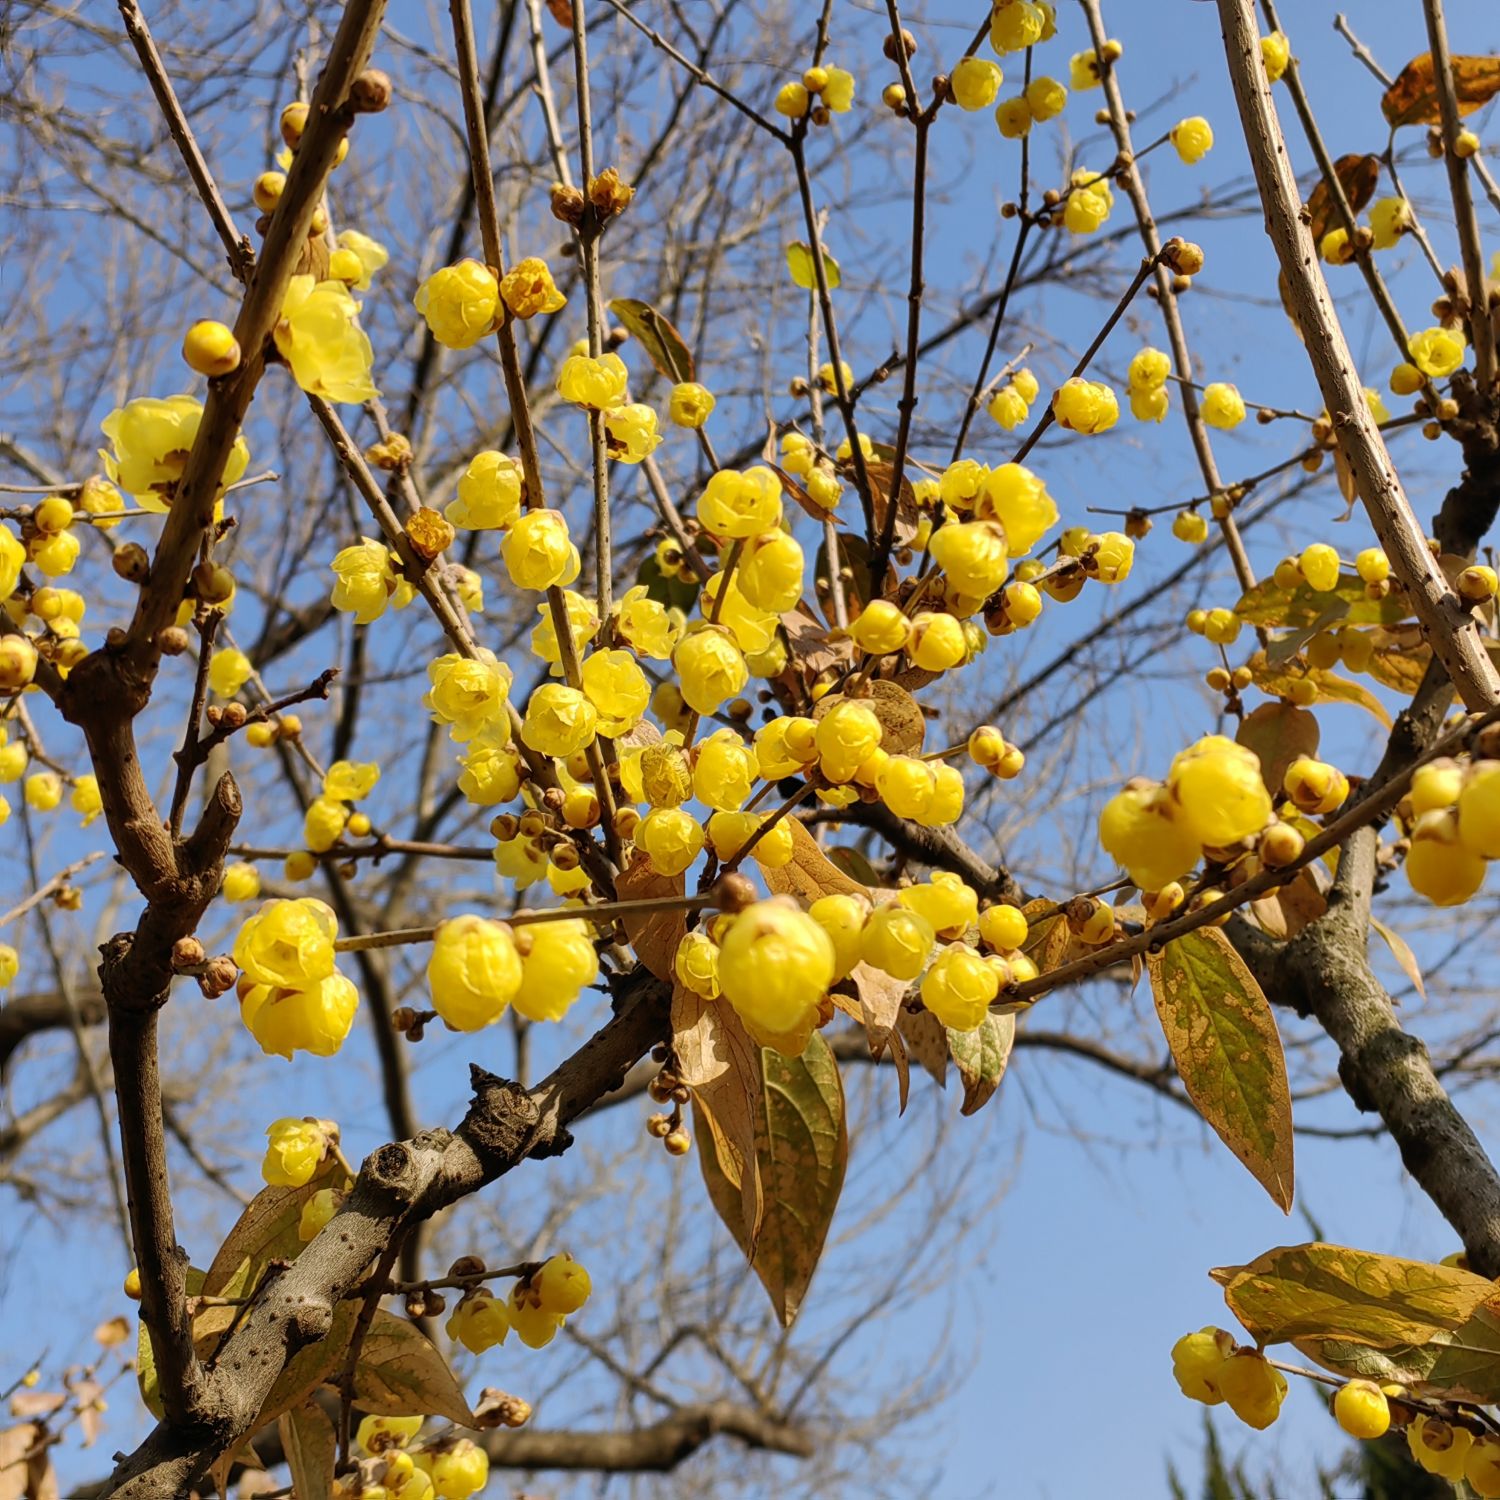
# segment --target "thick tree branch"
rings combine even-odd
[[[1289,304],[1305,337],[1308,357],[1370,519],[1398,577],[1405,586],[1426,636],[1468,708],[1479,711],[1500,702],[1500,677],[1488,656],[1474,618],[1454,593],[1429,550],[1363,394],[1363,387],[1323,278],[1264,71],[1252,0],[1218,0],[1229,70],[1271,237],[1287,284]]]

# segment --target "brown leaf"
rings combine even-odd
[[[680,910],[622,915],[621,919],[638,958],[654,976],[669,983],[673,981],[673,961],[687,930],[686,915]],[[631,864],[616,880],[616,894],[621,901],[629,901],[684,895],[684,878],[682,874],[667,876],[659,874],[645,853],[638,850]]]
[[[1356,215],[1370,200],[1378,183],[1380,164],[1378,157],[1372,154],[1350,153],[1334,161],[1334,171],[1343,188],[1351,209]],[[1326,233],[1334,226],[1336,211],[1327,182],[1321,178],[1306,201],[1310,228],[1315,244],[1320,243]]]
[[[552,17],[559,25],[571,30],[572,22],[572,9],[570,0],[546,0],[548,10]]]
[[[12,1394],[9,1405],[11,1414],[21,1420],[48,1416],[62,1408],[69,1398],[65,1392],[49,1392],[21,1389]]]
[[[83,1437],[83,1447],[91,1447],[98,1438],[102,1430],[102,1413],[106,1409],[100,1398],[104,1395],[104,1385],[91,1379],[78,1381],[72,1388],[72,1395],[77,1407],[79,1424]]]
[[[755,1148],[755,1120],[759,1109],[761,1085],[760,1048],[748,1035],[735,1012],[726,1002],[705,1000],[679,984],[674,987],[671,1011],[674,1053],[679,1076],[692,1092],[698,1120],[711,1133],[723,1173],[740,1195],[739,1218],[748,1242],[753,1246],[762,1211],[761,1188]]]
[[[610,310],[643,348],[651,362],[662,375],[675,383],[690,382],[695,379],[694,361],[690,350],[674,325],[654,306],[638,299],[615,298],[608,305]]]
[[[383,1415],[402,1415],[420,1412],[428,1416],[441,1417],[462,1426],[475,1427],[475,1418],[459,1385],[442,1354],[418,1328],[404,1318],[377,1309],[361,1348],[354,1374],[355,1401],[365,1412]]]
[[[836,640],[830,638],[830,629],[799,604],[795,609],[783,613],[781,619],[788,641],[790,655],[795,663],[810,679],[829,667],[841,664],[852,665],[857,654],[853,641],[847,638]]]
[[[1299,755],[1316,756],[1321,732],[1316,716],[1296,706],[1283,702],[1271,702],[1259,706],[1242,721],[1235,737],[1237,743],[1250,749],[1259,757],[1263,781],[1274,799],[1280,796],[1285,770]]]
[[[42,1426],[27,1422],[0,1432],[0,1500],[26,1500],[30,1482],[28,1457],[43,1434]]]
[[[913,1009],[902,1009],[898,1021],[898,1032],[905,1041],[910,1055],[941,1087],[945,1088],[949,1053],[947,1031],[924,1006]]]
[[[1436,125],[1442,122],[1433,58],[1430,53],[1424,53],[1410,61],[1383,95],[1381,104],[1386,120],[1393,129],[1412,124]],[[1492,56],[1458,56],[1450,58],[1460,117],[1474,112],[1500,91],[1500,58]]]
[[[1378,919],[1370,917],[1371,925],[1386,943],[1398,965],[1410,980],[1421,997],[1426,998],[1425,985],[1419,964],[1411,947],[1399,934]]]
[[[297,1500],[330,1500],[336,1454],[336,1435],[331,1419],[315,1401],[307,1401],[282,1414],[277,1423]]]
[[[1290,1213],[1294,1177],[1291,1107],[1283,1050],[1270,1005],[1244,961],[1217,927],[1203,927],[1173,940],[1146,956],[1153,998],[1176,1068],[1194,1107],[1283,1210]]]
[[[791,830],[793,842],[793,859],[786,865],[777,869],[762,869],[763,878],[773,894],[793,894],[808,903],[830,894],[851,894],[870,899],[870,890],[844,873],[825,856],[806,827],[797,819],[789,817],[785,821]]]
[[[130,1323],[124,1315],[118,1315],[96,1326],[93,1336],[96,1341],[106,1348],[114,1347],[126,1341],[130,1335]]]
[[[907,981],[896,979],[871,965],[862,962],[855,965],[849,976],[859,1001],[859,1017],[868,1035],[872,1056],[878,1059],[883,1053],[897,1026],[903,1001],[910,987]]]
[[[903,473],[897,503],[897,516],[893,535],[895,545],[898,549],[911,542],[916,534],[921,513],[911,480]],[[866,462],[866,471],[870,479],[877,528],[883,530],[891,492],[894,472],[892,463],[878,458]]]

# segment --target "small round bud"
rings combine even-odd
[[[355,77],[350,87],[349,99],[350,107],[357,113],[376,113],[384,111],[390,104],[393,90],[390,76],[380,69],[367,68]]]
[[[185,336],[182,348],[183,358],[191,369],[210,378],[226,376],[239,368],[243,357],[240,346],[232,330],[225,323],[209,320],[201,320],[191,325]]]
[[[757,894],[754,883],[746,876],[736,871],[724,875],[716,882],[713,892],[714,902],[722,912],[736,913],[757,901]]]
[[[687,1131],[679,1127],[668,1134],[664,1139],[664,1145],[669,1155],[676,1157],[685,1156],[691,1149],[691,1138]]]
[[[422,1315],[430,1319],[434,1319],[441,1316],[446,1309],[446,1300],[440,1292],[429,1288],[426,1292],[423,1301]]]
[[[156,645],[163,654],[169,656],[178,656],[185,652],[190,644],[188,633],[184,628],[176,625],[162,628],[156,636]]]
[[[114,549],[111,562],[114,572],[124,580],[139,584],[144,583],[149,575],[150,565],[149,555],[143,546],[134,541],[124,543]]]
[[[309,108],[306,103],[291,103],[283,109],[280,118],[280,129],[284,143],[292,150],[296,149],[305,130],[309,114]]]
[[[126,1296],[132,1300],[139,1300],[142,1294],[141,1279],[138,1268],[132,1267],[124,1280],[123,1289]]]
[[[1167,268],[1183,276],[1194,276],[1202,271],[1205,261],[1202,246],[1175,236],[1162,248],[1161,261]]]
[[[178,939],[173,946],[171,957],[171,964],[174,971],[179,973],[204,963],[206,956],[203,945],[197,937],[190,935]]]
[[[215,999],[234,988],[239,974],[238,967],[230,955],[218,955],[208,961],[197,978],[200,991],[207,999]]]
[[[286,175],[279,171],[268,171],[261,174],[256,178],[252,188],[252,195],[255,206],[267,215],[273,211],[284,190],[286,182]]]
[[[237,730],[245,726],[249,711],[244,704],[238,701],[233,701],[223,706],[221,722],[230,730]]]
[[[671,1117],[665,1114],[658,1113],[648,1117],[646,1125],[648,1134],[659,1139],[665,1138],[674,1128]]]
[[[903,28],[900,33],[898,53],[898,40],[894,33],[887,33],[883,39],[882,50],[887,60],[895,62],[899,61],[901,51],[908,60],[918,52],[918,42],[912,32]]]

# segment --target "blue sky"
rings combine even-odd
[[[894,1316],[848,1353],[855,1367],[886,1349],[921,1355],[941,1329],[961,1377],[955,1395],[917,1431],[944,1495],[1160,1494],[1167,1455],[1194,1474],[1201,1412],[1176,1393],[1166,1351],[1180,1332],[1227,1316],[1206,1271],[1309,1236],[1309,1215],[1328,1239],[1434,1259],[1452,1249],[1452,1235],[1408,1184],[1387,1141],[1299,1141],[1299,1209],[1287,1221],[1217,1143],[1174,1107],[1082,1063],[1022,1052],[989,1117],[951,1131],[943,1150],[967,1153],[977,1201],[1006,1179],[1012,1184],[972,1230],[940,1295]],[[1085,801],[1121,769],[1159,775],[1173,749],[1216,726],[1213,705],[1197,684],[1212,659],[1195,643],[1142,665],[1100,704],[1100,738],[1052,762],[1043,743],[1028,774],[988,805],[984,815],[1030,886],[1109,872],[1101,853],[1078,854]],[[1120,76],[1143,143],[1186,114],[1206,114],[1218,133],[1213,155],[1189,169],[1165,149],[1150,157],[1148,179],[1157,212],[1192,207],[1203,187],[1246,182],[1212,4],[1117,4],[1107,18],[1125,47]],[[1315,412],[1318,394],[1275,296],[1273,257],[1253,211],[1195,224],[1209,266],[1182,306],[1205,379],[1233,379],[1249,399]],[[935,142],[929,268],[931,317],[939,318],[1007,254],[1014,229],[995,210],[1014,189],[1016,146],[998,141],[988,116],[947,112]],[[865,206],[829,227],[829,241],[844,264],[852,362],[863,371],[890,350],[904,319],[904,195],[828,141],[828,176],[865,192]],[[1088,504],[1160,504],[1202,492],[1177,414],[1144,436],[1128,419],[1105,439],[1047,441],[1034,458],[1069,524],[1084,522]],[[6,1349],[59,1352],[55,1318],[36,1309],[35,1268],[66,1280],[71,1300],[113,1310],[123,1254],[108,1236],[58,1239],[56,1229],[24,1207],[3,1233],[11,1269],[0,1285]],[[1306,0],[1285,9],[1332,153],[1382,147],[1377,85],[1331,28],[1335,5]],[[235,1103],[254,1122],[318,1109],[331,1093],[355,1158],[385,1137],[369,1059],[360,1039],[337,1079],[319,1062],[259,1065]],[[1002,359],[1030,337],[1043,386],[1071,367],[1135,265],[1134,246],[1125,244],[1098,285],[1049,287],[1023,300],[1020,331],[1001,340]],[[1096,589],[1025,637],[995,646],[976,673],[975,701],[989,701],[1072,636],[1185,558],[1163,524],[1142,547],[1136,573],[1118,594]],[[1335,529],[1342,505],[1329,481],[1252,532],[1251,555],[1263,574],[1283,552],[1329,537],[1349,556],[1371,540],[1361,515]],[[1313,1397],[1297,1389],[1280,1425],[1259,1436],[1224,1418],[1227,1442],[1290,1477],[1343,1446]],[[1360,36],[1392,72],[1425,46],[1419,6],[1350,5]],[[887,77],[877,56],[880,6],[837,6],[832,58],[856,65],[867,100]],[[1251,473],[1301,444],[1304,428],[1245,426],[1215,443],[1226,478]],[[1352,345],[1370,384],[1383,387],[1391,360],[1352,271],[1334,279]],[[1452,449],[1405,437],[1395,449],[1419,515],[1431,513],[1455,469]],[[415,1087],[424,1118],[448,1118],[468,1043],[427,1043]],[[1350,708],[1324,710],[1325,747],[1350,770],[1369,769],[1383,739],[1373,720]],[[907,16],[934,56],[953,56],[973,29],[972,7],[945,2]],[[981,334],[957,340],[918,419],[919,453],[925,413],[944,420],[979,356]],[[1490,52],[1500,41],[1500,21],[1485,0],[1449,0],[1455,51]],[[1161,342],[1153,307],[1142,299],[1103,351],[1099,368],[1118,374],[1141,341]],[[1148,616],[1161,640],[1189,602],[1232,603],[1237,592],[1220,555],[1206,581]],[[1432,290],[1414,250],[1396,252],[1394,282],[1408,323],[1423,327]],[[1415,163],[1409,183],[1447,262],[1457,258],[1441,214],[1441,172]],[[1113,988],[1054,1002],[1070,1023],[1116,1024],[1125,1001]],[[1037,68],[1066,76],[1067,55],[1086,45],[1081,12],[1062,0],[1059,39],[1038,55]],[[726,403],[721,440],[758,437],[754,380]],[[734,57],[774,88],[777,37],[735,37]],[[1075,95],[1064,122],[1073,137],[1094,137],[1086,165],[1109,159],[1090,120],[1100,95]],[[1056,178],[1063,121],[1033,138],[1039,186]],[[1306,1116],[1335,1129],[1361,1124],[1342,1096],[1309,1107]],[[605,268],[611,294],[632,295],[642,274],[625,251]],[[103,1448],[129,1445],[128,1395],[120,1392]],[[523,1223],[529,1208],[523,1173],[494,1196]],[[794,337],[772,338],[780,391],[796,366]],[[998,462],[1009,443],[981,418],[974,451]],[[395,665],[418,627],[408,618],[381,641]],[[432,23],[416,5],[397,4],[392,18],[413,36]],[[896,382],[870,398],[871,424],[892,421]],[[1016,728],[1037,731],[1058,703],[1028,705]],[[388,329],[410,313],[388,303],[372,311],[371,327]],[[564,1356],[548,1351],[530,1372],[539,1383],[552,1378]],[[1485,1099],[1468,1096],[1483,1137],[1494,1141]],[[1443,949],[1416,926],[1408,934],[1425,960]],[[173,323],[147,344],[164,358],[179,335]],[[80,1477],[100,1470],[100,1452],[67,1461]],[[544,1493],[585,1494],[589,1484],[543,1481]],[[881,1229],[883,1253],[900,1237],[900,1219]],[[254,1183],[253,1140],[236,1177]],[[893,1159],[908,1160],[923,1135],[916,1130]],[[1392,920],[1420,921],[1393,895]],[[1481,210],[1491,245],[1500,243],[1494,214]],[[1407,1013],[1421,1033],[1423,1007],[1409,1000]],[[1446,1012],[1431,1024],[1452,1029],[1463,1018]],[[773,231],[801,237],[790,216]],[[1470,910],[1493,919],[1493,898]],[[1122,196],[1111,227],[1128,221]],[[1041,1006],[1036,1024],[1061,1024]]]

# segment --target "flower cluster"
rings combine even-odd
[[[335,966],[336,917],[326,903],[310,898],[270,900],[242,925],[232,948],[232,957],[242,972],[238,990],[242,1020],[265,1052],[290,1058],[299,1050],[326,1057],[336,1053],[349,1033],[358,1004],[357,988]]]

